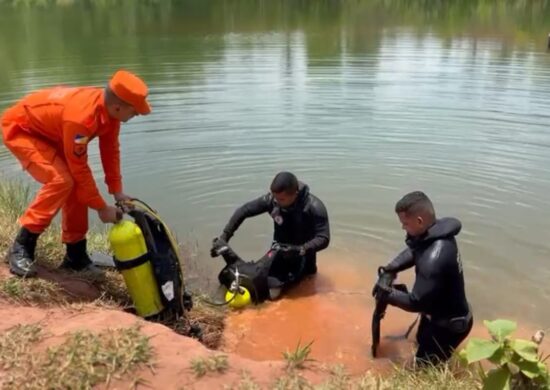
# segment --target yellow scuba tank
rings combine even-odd
[[[250,291],[246,288],[242,286],[240,282],[241,276],[239,272],[238,268],[236,268],[234,274],[234,279],[231,284],[225,295],[225,303],[232,308],[237,309],[243,308],[247,306],[252,302],[251,297]]]
[[[251,296],[249,291],[244,287],[239,286],[239,291],[227,290],[225,297],[225,301],[230,308],[239,309],[248,306],[251,302]]]
[[[117,268],[122,274],[130,296],[135,306],[138,315],[146,318],[158,314],[164,309],[151,263],[147,257],[148,250],[146,244],[143,234],[139,226],[134,222],[127,220],[122,220],[111,228],[109,235],[109,239]]]

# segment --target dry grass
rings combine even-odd
[[[416,371],[407,370],[396,366],[394,372],[386,376],[382,376],[370,372],[358,377],[350,376],[342,365],[337,365],[330,369],[328,378],[320,384],[312,384],[297,370],[288,370],[285,375],[277,379],[270,388],[276,390],[393,390],[397,389],[402,390],[436,389],[449,390],[465,390],[480,389],[481,385],[471,372],[458,369],[453,363],[437,367],[430,367],[424,370]],[[237,384],[230,389],[257,389],[261,388],[247,375]]]
[[[87,332],[70,333],[62,344],[40,351],[36,346],[45,336],[38,325],[24,325],[13,328],[0,337],[0,361],[2,369],[6,372],[2,385],[2,389],[39,389],[70,388],[87,389],[101,383],[107,384],[111,381],[129,373],[144,364],[149,364],[152,354],[148,338],[142,335],[137,328],[107,330],[98,334]]]
[[[273,387],[274,390],[310,390],[314,389],[313,385],[305,378],[296,371],[292,370],[287,372],[287,374],[277,379]]]
[[[31,352],[31,347],[43,338],[42,330],[38,325],[34,324],[30,325],[19,325],[4,333],[0,338],[0,358],[1,368],[10,374],[10,370],[17,370],[21,371],[25,363],[25,358],[30,358]]]
[[[202,343],[210,349],[218,349],[221,344],[225,324],[224,319],[226,315],[226,311],[224,308],[214,307],[205,303],[204,302],[200,295],[194,297],[193,303],[194,303],[193,309],[189,313],[189,318],[191,322],[199,325],[202,330]]]
[[[239,382],[232,386],[226,386],[225,389],[228,390],[259,390],[262,388],[257,384],[256,384],[248,371],[243,370],[241,373],[241,377]]]
[[[209,373],[223,373],[229,368],[228,360],[226,355],[212,355],[207,357],[196,358],[191,361],[191,365],[190,367],[194,373],[196,377],[201,377]]]
[[[128,294],[124,280],[121,274],[117,271],[113,269],[106,269],[103,275],[99,276],[84,272],[77,273],[78,277],[87,281],[99,290],[103,295],[101,299],[116,303],[119,307],[125,307],[131,304],[131,300]]]
[[[7,299],[9,301],[31,306],[38,305],[48,306],[51,305],[59,305],[67,303],[67,297],[64,291],[57,284],[47,280],[32,278],[30,279],[14,277],[9,277],[0,280],[0,297]]]
[[[0,178],[0,256],[4,257],[14,238],[17,233],[18,227],[17,221],[19,217],[24,211],[32,199],[33,193],[31,186],[20,180]],[[53,269],[59,265],[64,254],[64,249],[60,241],[61,231],[58,224],[54,224],[47,230],[40,237],[36,255],[39,263]],[[90,250],[107,250],[106,231],[101,232],[90,232],[88,236],[89,246]]]
[[[36,259],[39,265],[71,278],[76,277],[88,282],[102,293],[102,298],[93,302],[99,306],[103,306],[125,308],[132,305],[122,275],[115,270],[106,270],[103,276],[97,276],[80,272],[76,274],[68,271],[56,269],[61,262],[64,255],[64,248],[60,241],[61,232],[58,224],[53,224],[50,228],[41,235],[37,247]],[[30,186],[19,180],[8,180],[0,177],[0,256],[4,258],[17,232],[18,226],[17,219],[23,212],[31,200],[33,194]],[[0,297],[25,305],[36,305],[47,306],[63,304],[72,300],[70,294],[53,282],[37,279],[8,278],[0,280]],[[209,348],[216,349],[220,346],[224,324],[225,310],[208,306],[199,299],[194,299],[194,308],[189,314],[190,323],[198,324],[202,329],[202,342]],[[91,230],[88,234],[88,250],[108,253],[107,227],[99,232]],[[181,333],[180,324],[167,323],[166,325]]]
[[[461,368],[453,362],[437,366],[433,366],[420,370],[413,371],[401,368],[397,369],[394,374],[388,379],[392,380],[389,384],[400,388],[413,390],[427,388],[431,388],[441,390],[468,390],[480,388],[481,385],[473,372]],[[386,388],[391,388],[386,385]]]

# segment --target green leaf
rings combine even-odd
[[[502,367],[497,369],[491,370],[488,374],[487,378],[484,381],[483,390],[510,390],[510,382],[511,376],[510,372],[506,369]]]
[[[531,379],[533,379],[541,375],[541,373],[537,364],[532,362],[523,361],[523,363],[519,365],[518,366],[523,374],[527,377]]]
[[[534,342],[526,340],[517,339],[511,341],[510,345],[513,350],[522,358],[528,361],[535,362],[539,362],[538,351],[538,346]]]
[[[459,362],[462,364],[467,365],[468,363],[467,353],[465,349],[463,349],[459,351],[457,355],[458,357]]]
[[[499,344],[491,340],[487,340],[472,338],[468,343],[465,350],[466,352],[466,358],[469,364],[485,359],[489,359],[499,350],[500,346]]]
[[[542,373],[547,376],[548,376],[548,367],[544,363],[539,361],[538,363],[537,361],[537,365],[541,373]]]
[[[519,366],[511,362],[509,362],[505,364],[509,372],[513,375],[517,375],[520,371],[520,370]]]
[[[511,353],[506,353],[505,349],[501,346],[488,360],[494,364],[498,366],[500,366],[504,364],[509,361],[510,361],[510,357]]]
[[[490,334],[495,338],[500,341],[514,332],[517,328],[517,324],[515,322],[508,320],[499,319],[492,321],[484,321],[484,325],[488,328]]]
[[[525,376],[531,379],[535,378],[540,377],[544,378],[547,374],[547,370],[546,366],[542,363],[537,361],[538,362],[527,361],[516,355],[513,359],[513,363],[518,367]]]

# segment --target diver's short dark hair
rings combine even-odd
[[[298,191],[299,185],[297,177],[293,174],[289,172],[279,172],[274,178],[271,184],[270,188],[271,192],[276,193],[280,193],[284,192],[287,193],[292,193]]]
[[[427,195],[423,192],[419,191],[415,191],[407,194],[396,203],[395,208],[395,213],[404,213],[408,215],[415,215],[421,212],[427,212],[435,217],[435,212],[434,207],[431,201]]]

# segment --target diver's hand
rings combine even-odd
[[[223,234],[219,237],[214,238],[212,242],[212,246],[210,252],[211,257],[213,257],[213,258],[218,256],[222,253],[228,248],[227,241],[224,235]]]
[[[378,272],[378,278],[373,288],[372,292],[372,296],[375,297],[379,292],[383,291],[387,293],[391,292],[391,286],[388,287],[387,285],[381,283],[382,276],[385,274],[392,273],[387,270],[384,266],[380,266],[378,269],[377,274]]]
[[[122,219],[123,215],[122,211],[118,208],[113,206],[107,206],[97,211],[100,219],[103,223],[115,223]]]
[[[303,246],[295,245],[286,245],[282,244],[284,245],[280,245],[280,248],[281,252],[294,255],[304,256],[305,254],[305,250]]]
[[[134,198],[122,192],[118,192],[113,194],[114,198],[117,203],[123,203],[129,201],[130,201]]]

